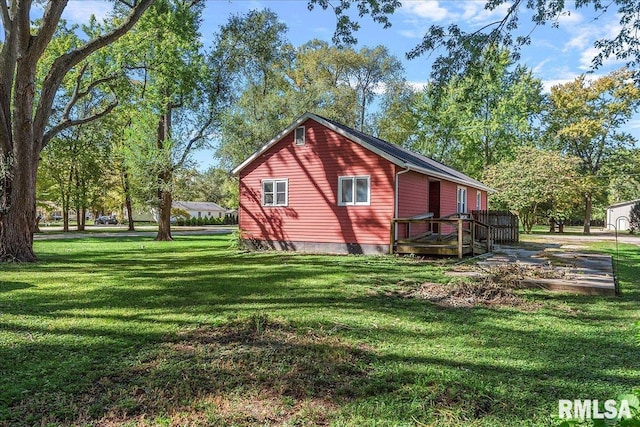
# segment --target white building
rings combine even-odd
[[[224,218],[229,211],[213,202],[198,202],[172,201],[172,209],[179,209],[188,213],[190,218]],[[135,221],[153,221],[157,222],[159,216],[157,208],[147,208],[145,209],[134,209],[133,218],[134,216]],[[126,209],[124,213],[126,220]]]
[[[220,206],[212,202],[195,202],[177,201],[173,201],[172,206],[173,209],[180,209],[188,212],[191,218],[203,218],[207,217],[216,218],[223,218],[227,212],[227,209]]]
[[[629,230],[629,216],[632,207],[635,203],[640,202],[640,199],[635,200],[614,204],[607,207],[606,222],[606,228],[610,230],[617,228],[618,231]]]

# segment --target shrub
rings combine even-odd
[[[636,231],[640,230],[640,201],[637,201],[632,207],[630,211],[629,220],[629,229],[631,234],[635,233]]]

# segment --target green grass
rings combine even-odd
[[[640,250],[635,246],[620,245],[620,277],[623,294],[620,298],[550,294],[539,291],[522,291],[521,295],[543,305],[539,310],[526,312],[513,308],[446,308],[421,300],[393,296],[392,290],[424,282],[445,282],[446,263],[387,257],[305,255],[285,253],[239,253],[228,249],[230,236],[184,236],[169,244],[145,238],[52,240],[35,242],[40,261],[33,265],[0,264],[0,426],[63,425],[276,425],[399,426],[422,425],[487,426],[553,426],[558,399],[609,399],[640,385],[640,350],[633,324],[638,320]],[[613,252],[612,245],[601,243],[596,249]]]

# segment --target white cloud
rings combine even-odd
[[[558,17],[558,21],[560,25],[573,25],[578,24],[583,22],[584,16],[580,13],[576,11],[568,11]]]
[[[441,21],[450,18],[450,11],[446,8],[441,6],[439,0],[424,0],[420,1],[404,1],[400,11],[410,15],[415,18],[421,18],[432,21]]]
[[[113,10],[113,6],[108,2],[100,0],[84,0],[80,1],[69,1],[68,4],[63,13],[63,18],[75,23],[87,23],[91,15],[95,15],[99,21],[108,17],[109,13]]]

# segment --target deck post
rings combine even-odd
[[[458,219],[458,258],[461,259],[463,258],[463,221],[462,219]]]
[[[395,220],[391,219],[390,233],[390,237],[389,254],[393,256],[394,251],[395,237]]]
[[[476,226],[475,224],[475,220],[472,219],[470,223],[471,233],[471,240],[472,256],[475,256],[475,230]]]

